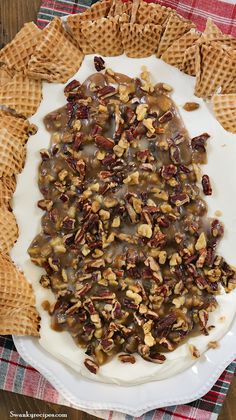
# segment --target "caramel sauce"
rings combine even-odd
[[[48,207],[42,218],[42,230],[33,241],[29,249],[32,261],[45,268],[51,287],[57,298],[52,318],[52,328],[58,331],[68,330],[77,344],[87,349],[87,354],[92,355],[100,365],[119,351],[138,352],[145,358],[152,360],[155,352],[172,350],[191,335],[208,332],[199,314],[205,316],[217,306],[214,295],[218,293],[220,284],[227,288],[229,279],[233,284],[234,273],[221,258],[219,265],[223,268],[218,279],[209,276],[208,271],[217,268],[215,251],[218,240],[223,233],[219,221],[214,235],[211,222],[206,217],[207,207],[198,185],[193,163],[206,163],[206,134],[190,140],[175,105],[161,83],[145,91],[143,82],[118,73],[108,74],[95,73],[75,89],[67,92],[67,105],[47,115],[44,120],[45,126],[52,135],[52,142],[49,151],[42,153],[42,162],[39,169],[39,187]],[[138,118],[138,106],[147,104],[145,118]],[[205,245],[197,250],[200,233],[204,233]],[[115,147],[123,138],[125,147],[123,152]],[[122,100],[121,91],[129,91],[127,100]],[[148,355],[143,354],[142,344],[149,347]],[[108,95],[101,96],[102,89],[108,87]],[[199,262],[204,251],[205,259]],[[107,141],[101,144],[101,136]],[[163,342],[164,337],[169,344]]]

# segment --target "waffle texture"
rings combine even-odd
[[[0,334],[30,335],[39,336],[39,317],[35,307],[35,300],[32,287],[27,281],[22,273],[17,269],[8,256],[4,255],[0,253]]]
[[[189,48],[198,40],[200,35],[195,29],[191,29],[190,31],[185,34],[176,41],[162,54],[161,59],[167,63],[176,67],[181,70],[184,70],[183,65],[183,61],[185,57],[185,54],[188,48]]]
[[[99,19],[103,17],[107,17],[111,4],[111,0],[104,0],[96,3],[82,13],[69,16],[67,20],[67,25],[72,35],[77,42],[81,49],[84,54],[88,54],[92,53],[92,48],[82,33],[82,25],[86,26],[85,22],[92,21]]]
[[[162,29],[161,25],[147,24],[138,24],[124,23],[121,27],[122,42],[125,54],[129,57],[137,58],[146,57],[156,53],[157,51],[160,40]]]
[[[91,52],[105,56],[117,56],[123,54],[123,48],[120,29],[119,24],[119,16],[114,17],[102,18],[94,21],[84,22],[81,26],[82,34],[86,39],[91,48]]]
[[[227,89],[232,81],[236,75],[236,65],[235,67],[236,59],[236,55],[231,53],[231,49],[224,49],[216,43],[215,44],[211,43],[212,44],[204,44],[198,47],[196,62],[196,74],[195,95],[204,98],[208,98],[217,93],[221,90],[223,91]]]
[[[26,154],[25,148],[21,142],[21,140],[18,140],[9,133],[6,128],[0,128],[0,159],[1,163],[0,170],[0,178],[3,176],[11,176],[20,173],[24,165]]]
[[[0,178],[0,207],[3,206],[7,206],[5,207],[9,208],[9,202],[11,199],[15,190],[16,186],[16,181],[14,176],[10,177],[7,176],[5,177]]]
[[[18,235],[18,229],[16,220],[14,215],[13,212],[8,209],[7,206],[1,206],[0,209],[0,233],[1,231],[0,240],[0,252],[7,254],[9,253],[17,239]]]
[[[214,113],[216,118],[221,125],[222,125],[224,129],[235,134],[236,134],[236,94],[223,94],[221,95],[214,95],[212,99]]]
[[[142,24],[152,23],[155,24],[163,25],[168,18],[170,14],[174,13],[173,9],[168,8],[156,3],[148,3],[144,1],[141,1],[138,8],[136,16],[136,22]]]
[[[52,82],[64,83],[78,71],[83,59],[83,55],[76,43],[64,29],[60,18],[54,18],[54,20],[42,31],[36,48],[28,64],[27,74],[32,77],[46,80]]]
[[[9,132],[11,136],[15,137],[18,140],[24,145],[27,142],[29,134],[30,125],[28,121],[26,119],[18,117],[15,116],[10,113],[3,111],[0,110],[0,129],[6,128],[8,132]]]
[[[29,117],[33,115],[37,110],[41,101],[42,95],[42,90],[41,81],[39,80],[32,79],[20,73],[16,73],[10,82],[7,83],[0,87],[0,105],[3,105],[10,109],[16,111],[20,115],[25,117]]]
[[[34,51],[38,41],[41,31],[33,22],[25,24],[22,29],[18,32],[14,39],[8,44],[0,51],[0,61],[4,62],[9,68],[12,68],[18,71],[24,71],[26,68],[29,60]]]
[[[164,52],[170,47],[172,43],[178,39],[192,28],[196,27],[195,26],[192,22],[185,19],[174,13],[171,13],[166,23],[164,32],[161,39],[157,55],[159,57],[161,57]]]

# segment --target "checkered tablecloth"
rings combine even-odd
[[[49,383],[42,375],[29,365],[27,365],[17,352],[10,336],[4,337],[0,336],[0,388],[4,390],[11,391],[22,394],[41,399],[46,401],[70,406],[70,403],[63,398]],[[167,407],[149,412],[143,416],[138,420],[172,420],[177,419],[200,420],[211,420],[216,419],[220,411],[236,368],[236,360],[227,367],[209,393],[200,399],[189,404]],[[190,19],[196,23],[198,29],[203,30],[205,22],[207,17],[211,17],[218,26],[226,33],[236,36],[236,9],[235,0],[230,0],[226,3],[218,0],[159,0],[159,3],[176,9],[178,13]],[[38,25],[42,28],[55,16],[61,16],[81,12],[91,5],[94,0],[43,0],[38,19]],[[133,420],[131,416],[106,411],[98,412],[90,412],[101,419],[114,420]]]

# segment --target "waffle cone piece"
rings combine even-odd
[[[0,68],[0,87],[9,82],[10,82],[14,74],[14,71],[10,69],[5,65],[2,65]]]
[[[10,200],[11,200],[16,187],[16,181],[14,176],[10,177],[5,176],[7,177],[2,177],[0,180],[0,209],[1,207],[2,206],[6,206],[7,208],[11,207],[9,205]]]
[[[196,63],[196,74],[195,95],[201,97],[206,98],[210,97],[216,93],[220,90],[224,91],[229,85],[235,77],[236,67],[235,65],[236,61],[236,55],[231,52],[231,50],[223,49],[219,45],[211,43],[213,44],[204,44],[198,47],[198,51]]]
[[[186,49],[186,50],[183,57],[182,67],[182,71],[183,71],[187,74],[194,76],[196,75],[196,59],[198,52],[198,46],[197,44],[193,44],[193,45]]]
[[[38,41],[41,31],[33,22],[25,24],[22,29],[18,32],[14,39],[8,44],[0,51],[0,61],[4,62],[10,68],[12,68],[18,71],[24,71],[26,68],[29,60],[34,51]]]
[[[131,12],[132,6],[132,2],[130,1],[125,2],[121,0],[113,0],[108,15],[108,17],[113,17],[121,15],[125,12],[128,16]]]
[[[92,22],[84,22],[82,26],[82,33],[91,47],[93,53],[99,54],[103,56],[115,56],[123,54],[123,49],[120,30],[119,25],[119,16],[115,16],[117,17],[102,18]]]
[[[212,99],[213,104],[213,108],[215,116],[218,121],[223,127],[226,130],[232,133],[236,134],[236,94],[224,94],[220,95],[214,95]]]
[[[68,16],[67,22],[67,26],[69,29],[73,37],[77,42],[79,46],[84,54],[88,54],[92,53],[92,49],[90,45],[82,33],[81,28],[83,22],[92,21],[99,19],[103,17],[107,17],[111,4],[111,0],[102,0],[104,1],[99,1],[93,5],[85,11],[83,13],[74,15]]]
[[[39,316],[35,307],[35,299],[32,287],[27,281],[23,274],[15,266],[10,259],[10,258],[0,253],[0,334],[7,335],[7,334],[39,336]]]
[[[124,23],[121,27],[122,42],[124,49],[125,54],[129,57],[137,58],[146,57],[156,53],[157,51],[161,35],[162,29],[161,25],[147,24],[146,25],[138,24]]]
[[[8,132],[6,128],[0,128],[0,160],[1,164],[0,169],[0,178],[4,176],[12,176],[16,174],[20,173],[24,165],[26,155],[26,151],[24,146],[21,141],[14,137]]]
[[[55,82],[64,83],[78,71],[83,59],[83,55],[76,43],[65,30],[63,27],[61,19],[57,17],[42,31],[36,48],[28,64],[28,69],[27,73],[32,77],[46,80],[50,82]]]
[[[236,49],[236,39],[229,35],[223,34],[222,32],[212,20],[213,19],[208,19],[206,23],[206,26],[204,31],[198,42],[198,44],[216,42],[220,45],[225,46],[227,46],[231,48]]]
[[[184,60],[186,50],[192,46],[199,38],[200,34],[194,29],[191,29],[190,31],[185,34],[177,40],[162,54],[161,59],[167,63],[176,67],[181,70],[183,69],[183,58]]]
[[[158,51],[157,56],[161,58],[162,55],[171,45],[174,42],[187,32],[192,28],[196,27],[195,26],[191,21],[185,19],[174,13],[171,13],[166,23],[165,29],[160,42]]]
[[[8,209],[7,206],[1,206],[0,209],[0,229],[1,233],[0,238],[0,252],[7,254],[9,253],[17,239],[18,235],[18,229],[16,220],[14,215],[13,212]]]
[[[11,81],[0,87],[0,105],[3,105],[8,108],[15,111],[20,115],[26,117],[30,117],[36,112],[41,101],[42,95],[42,89],[40,80],[35,80],[27,77],[20,73],[16,73]]]
[[[135,22],[138,23],[143,24],[152,23],[157,25],[163,25],[164,23],[168,18],[170,14],[174,13],[172,9],[164,7],[159,4],[153,3],[148,3],[144,1],[141,1],[138,8]]]
[[[12,136],[18,140],[24,145],[27,142],[29,134],[30,127],[29,123],[26,119],[18,117],[15,116],[10,113],[3,111],[0,110],[0,129],[6,128],[9,133]]]

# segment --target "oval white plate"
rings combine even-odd
[[[91,410],[111,410],[118,411],[135,416],[139,416],[146,412],[156,408],[185,403],[198,399],[209,391],[221,373],[236,356],[236,320],[220,342],[220,347],[214,350],[207,351],[193,366],[174,376],[167,379],[129,387],[96,382],[86,378],[71,369],[42,348],[36,339],[29,337],[13,337],[17,349],[22,358],[40,372],[62,395],[66,400],[77,408]],[[230,137],[229,141],[231,152],[230,156],[223,147],[223,140],[216,142],[215,146],[211,142],[209,148],[211,158],[206,170],[215,182],[215,196],[208,199],[209,212],[212,216],[215,210],[222,208],[225,224],[233,228],[226,233],[226,240],[222,242],[219,252],[223,254],[231,264],[234,260],[234,248],[231,241],[235,237],[236,229],[233,208],[226,204],[231,202],[232,194],[232,188],[236,190],[232,185],[228,188],[224,188],[232,173],[228,165],[234,164],[235,148],[235,142]],[[171,67],[171,71],[161,70],[162,66],[155,58],[155,63],[150,59],[135,60],[127,62],[121,61],[120,71],[125,71],[128,75],[140,71],[141,65],[146,64],[152,72],[156,72],[161,81],[176,85],[176,77],[181,78],[181,73]],[[24,248],[27,250],[30,241],[27,245],[28,235],[32,239],[39,227],[39,219],[37,225],[29,226],[27,218],[30,234],[27,230],[27,226],[23,229],[25,242],[23,248],[19,243],[22,253],[17,254],[13,249],[13,256],[16,263],[24,269]],[[195,121],[195,127],[193,127],[191,113],[186,113],[180,109],[185,124],[192,137],[205,130],[199,127],[199,121]],[[186,95],[188,100],[194,100],[193,96],[183,90],[181,99],[176,105],[183,105]],[[105,59],[115,71],[119,57]],[[211,133],[214,137],[215,125],[219,131],[219,124],[211,117]],[[83,65],[91,69],[92,56],[88,56],[88,62]],[[193,79],[189,77],[189,82],[193,87]],[[58,108],[56,102],[51,110]],[[32,177],[36,178],[36,168]],[[201,102],[203,108],[203,102],[197,98],[197,102]],[[223,137],[224,130],[220,128]],[[227,156],[227,163],[223,158]],[[218,167],[221,167],[221,174]],[[77,76],[80,78],[80,72]]]

